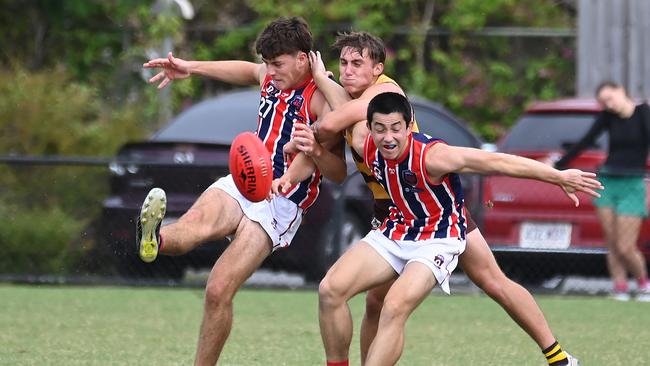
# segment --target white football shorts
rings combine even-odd
[[[433,239],[414,241],[392,240],[383,235],[380,230],[371,230],[362,240],[372,246],[393,268],[400,275],[408,263],[415,262],[419,262],[424,264],[430,268],[438,283],[442,290],[449,295],[450,292],[449,283],[449,279],[453,271],[457,267],[458,261],[458,257],[464,252],[466,245],[466,241],[458,238]]]
[[[219,179],[207,189],[218,188],[224,191],[236,200],[239,204],[244,214],[251,220],[260,224],[272,241],[273,245],[273,251],[280,248],[288,247],[300,226],[302,218],[303,211],[297,204],[282,196],[276,196],[270,201],[265,200],[258,202],[251,202],[242,195],[237,188],[231,175],[229,175]]]

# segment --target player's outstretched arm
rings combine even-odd
[[[170,51],[167,58],[161,58],[153,59],[143,64],[143,68],[161,69],[158,73],[149,80],[149,83],[153,83],[160,82],[157,89],[161,89],[168,85],[171,81],[186,78],[194,74],[216,79],[227,83],[243,85],[255,85],[260,84],[263,79],[266,69],[264,64],[258,64],[246,61],[189,61],[174,57]]]
[[[310,51],[309,56],[312,73],[315,82],[318,88],[324,95],[328,103],[333,110],[339,107],[352,99],[342,86],[337,83],[329,77],[331,75],[327,71],[322,60],[321,55],[319,51]]]
[[[444,175],[452,172],[461,173],[475,173],[487,175],[506,175],[519,178],[526,178],[540,180],[560,186],[568,197],[574,202],[576,207],[580,204],[575,192],[582,192],[598,198],[600,194],[596,191],[604,188],[596,178],[596,174],[575,169],[570,169],[561,171],[535,160],[509,154],[488,152],[477,149],[451,146],[441,143],[436,143],[428,149],[426,156],[426,168],[430,179],[434,182],[438,182]]]

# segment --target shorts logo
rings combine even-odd
[[[274,218],[273,217],[271,224],[271,225],[273,228],[273,229],[277,230],[277,220]]]
[[[444,261],[444,257],[441,255],[436,255],[433,262],[434,262],[435,265],[440,268],[443,265]]]

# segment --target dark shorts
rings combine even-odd
[[[387,199],[379,199],[374,201],[374,216],[372,220],[372,228],[375,229],[379,227],[384,220],[389,214],[389,208],[391,204],[391,200]],[[469,211],[470,210],[466,210],[467,231],[465,232],[469,233],[476,229],[477,227],[476,223],[473,220]]]

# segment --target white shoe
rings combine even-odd
[[[619,301],[629,301],[631,298],[630,294],[627,292],[621,292],[613,291],[609,296],[611,299]]]
[[[638,289],[636,293],[635,300],[641,302],[650,302],[650,285],[646,285],[645,287]]]
[[[157,256],[160,242],[159,237],[159,232],[161,223],[166,211],[166,196],[164,191],[159,188],[153,188],[148,194],[143,203],[136,227],[136,237],[139,256],[143,261],[148,263],[154,261]]]
[[[567,355],[567,359],[568,361],[567,366],[580,366],[580,363],[578,359],[565,352]]]

